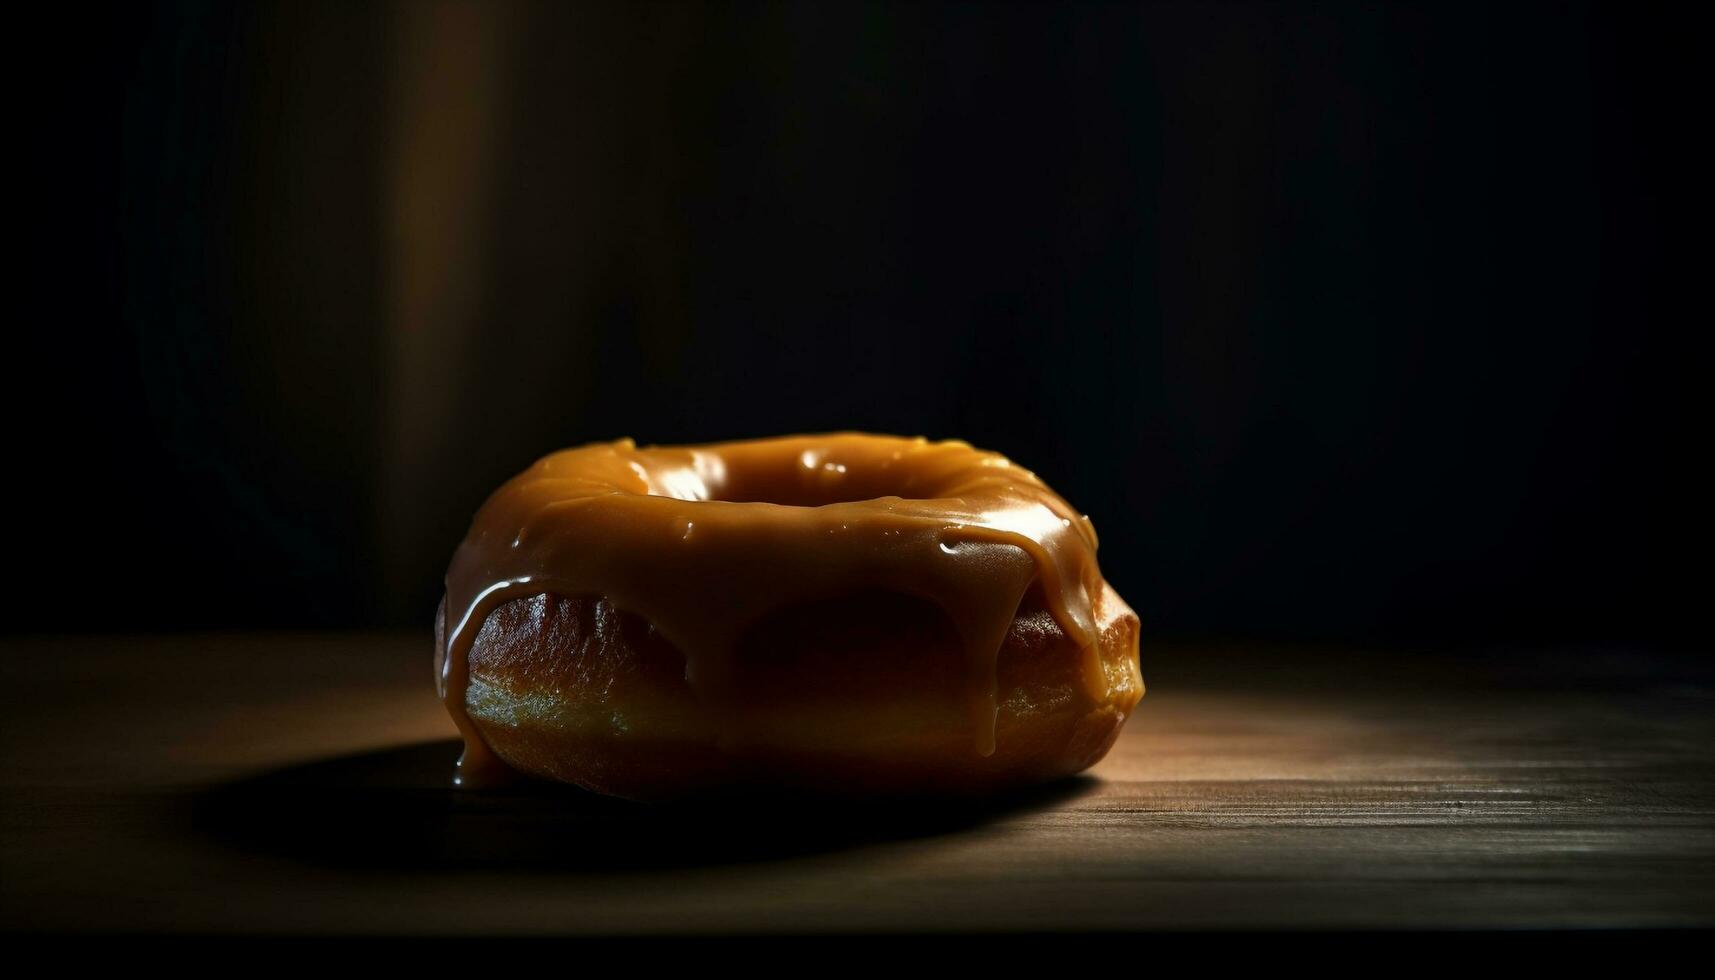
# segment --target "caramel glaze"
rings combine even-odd
[[[1104,595],[1093,525],[1029,471],[963,442],[843,433],[676,447],[639,448],[630,440],[584,446],[549,455],[499,488],[479,510],[446,575],[446,636],[437,649],[437,690],[466,741],[455,784],[487,786],[507,778],[511,770],[490,750],[466,712],[470,648],[488,613],[505,602],[534,595],[605,596],[615,607],[640,615],[686,656],[686,680],[719,722],[731,697],[731,654],[747,625],[786,605],[874,587],[928,599],[946,612],[964,645],[974,750],[985,757],[995,751],[995,658],[1027,588],[1039,582],[1051,615],[1084,652],[1083,680],[1096,698],[1106,689],[1097,643],[1097,604]],[[737,725],[719,725],[722,741],[736,739]]]

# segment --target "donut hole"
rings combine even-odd
[[[762,503],[800,507],[815,507],[846,503],[856,503],[888,496],[902,496],[884,492],[873,492],[853,484],[830,487],[795,487],[783,484],[727,491],[710,498],[717,501],[735,503]]]
[[[702,499],[736,503],[765,503],[788,506],[811,507],[860,502],[885,497],[909,498],[935,496],[920,472],[910,468],[849,457],[830,449],[807,449],[797,453],[728,458],[716,473],[701,474]]]

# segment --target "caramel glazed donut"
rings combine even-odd
[[[1144,690],[1138,666],[1138,619],[1099,574],[1094,526],[1030,472],[964,442],[836,433],[643,450],[628,439],[552,453],[501,487],[481,508],[451,564],[436,627],[437,688],[466,742],[455,783],[483,787],[519,773],[640,800],[676,797],[742,784],[864,795],[985,792],[1077,773],[1103,757]]]

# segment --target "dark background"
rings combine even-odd
[[[1690,149],[1708,123],[1706,73],[1681,7],[1504,4],[832,5],[744,6],[402,3],[122,6],[31,14],[20,27],[16,127],[33,168],[22,186],[25,302],[11,361],[14,540],[8,631],[428,626],[445,561],[486,491],[551,448],[620,436],[670,443],[843,427],[964,438],[1029,465],[1097,521],[1105,571],[1155,636],[1491,645],[1569,643],[1702,651],[1708,436],[1698,416],[1708,349],[1706,159]]]

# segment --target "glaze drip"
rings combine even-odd
[[[1084,681],[1098,697],[1106,688],[1097,646],[1097,609],[1104,588],[1095,557],[1097,541],[1092,524],[1027,470],[963,442],[845,433],[678,447],[639,448],[629,439],[550,454],[498,489],[478,511],[446,574],[446,635],[437,650],[437,687],[466,744],[455,783],[480,786],[504,779],[510,771],[489,749],[465,711],[470,648],[489,612],[508,601],[545,593],[606,597],[614,606],[643,617],[686,656],[686,679],[718,720],[730,698],[733,651],[745,629],[765,614],[790,604],[874,587],[928,599],[946,612],[964,646],[973,747],[982,756],[995,751],[995,660],[1022,598],[1033,583],[1039,584],[1050,614],[1085,652]],[[723,739],[739,738],[733,727],[723,725]]]

